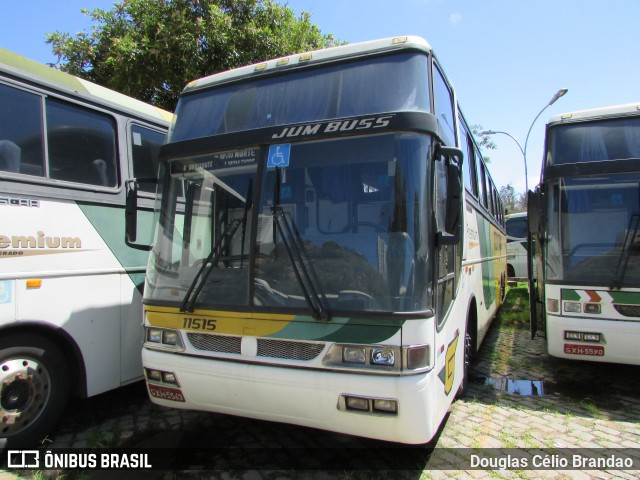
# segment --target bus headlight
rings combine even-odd
[[[371,363],[378,365],[386,365],[393,366],[395,363],[395,353],[393,348],[383,347],[385,348],[376,348],[372,349],[371,358]]]
[[[574,302],[564,302],[563,307],[564,305],[564,311],[568,313],[579,313],[582,311],[582,307],[580,303]]]
[[[183,351],[184,347],[179,332],[175,330],[165,329],[153,327],[145,327],[146,331],[146,336],[145,347],[158,349],[169,350]]]
[[[355,345],[333,344],[325,355],[322,361],[324,366],[336,369],[366,371],[370,373],[422,373],[430,368],[430,349],[428,345],[405,346],[369,345]]]
[[[366,357],[365,349],[361,347],[357,347],[345,346],[343,349],[343,361],[347,363],[355,363],[364,364]]]

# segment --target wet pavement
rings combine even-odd
[[[640,471],[610,468],[563,469],[562,459],[554,465],[555,454],[576,453],[589,456],[602,449],[631,458],[640,466],[640,367],[567,361],[546,355],[544,338],[540,336],[531,341],[526,321],[495,321],[472,365],[471,382],[467,393],[453,404],[438,436],[432,444],[415,448],[400,448],[386,443],[300,427],[199,412],[168,409],[149,403],[143,382],[86,400],[75,400],[70,403],[61,422],[44,444],[44,448],[165,448],[168,456],[176,456],[183,467],[178,471],[139,471],[140,478],[164,479],[183,478],[399,478],[509,478],[634,479],[640,477]],[[540,450],[542,459],[552,459],[548,469],[518,469],[517,458],[515,466],[486,462],[487,469],[469,465],[470,453],[484,451],[493,459],[517,457],[527,451],[531,468],[531,454]],[[68,471],[63,478],[134,478],[125,471]],[[15,472],[0,471],[0,480],[16,478]],[[60,472],[48,472],[48,478],[59,478]],[[528,315],[523,307],[523,319]]]

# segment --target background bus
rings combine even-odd
[[[539,317],[545,323],[549,354],[563,358],[632,364],[640,364],[640,174],[640,108],[637,103],[569,113],[553,117],[547,126],[545,153],[541,181],[529,210],[529,215],[532,233],[542,245],[537,259],[542,274],[538,294],[542,312]],[[538,311],[532,309],[532,330],[537,329]]]
[[[171,115],[152,106],[0,49],[0,310],[0,434],[9,447],[30,446],[45,436],[60,416],[69,395],[88,397],[142,378],[140,354],[142,331],[140,324],[142,290],[148,253],[124,245],[124,182],[132,176],[157,176],[157,152],[164,139]],[[154,191],[141,194],[141,208],[147,207],[147,216],[141,215],[142,229],[150,232]]]
[[[482,340],[502,300],[505,285],[506,255],[503,209],[493,181],[457,105],[455,95],[428,43],[416,37],[400,37],[293,55],[190,82],[179,101],[169,141],[161,150],[162,168],[158,223],[144,293],[146,340],[142,354],[148,389],[153,402],[172,407],[213,411],[407,443],[423,443],[432,439],[456,394],[463,389],[470,357]],[[180,192],[185,184],[184,211]]]
[[[505,223],[507,234],[507,274],[509,279],[520,280],[522,281],[528,278],[527,267],[527,241],[528,227],[527,212],[506,215]]]

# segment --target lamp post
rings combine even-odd
[[[568,89],[564,88],[557,91],[551,99],[536,116],[530,126],[525,140],[524,149],[520,144],[513,136],[506,132],[489,130],[479,133],[482,135],[486,135],[503,134],[508,136],[514,140],[518,146],[523,156],[525,173],[525,195],[529,190],[528,183],[527,159],[526,155],[528,140],[533,127],[536,121],[545,110],[568,92]]]

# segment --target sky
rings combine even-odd
[[[332,33],[337,39],[351,43],[401,35],[419,35],[429,42],[457,93],[459,102],[469,124],[477,124],[488,130],[507,132],[513,139],[501,133],[491,137],[498,149],[484,152],[490,159],[489,167],[497,187],[511,185],[519,192],[525,192],[525,166],[520,146],[526,150],[529,189],[538,183],[542,157],[545,124],[554,114],[625,103],[640,102],[640,36],[638,28],[640,1],[636,0],[277,0],[298,12],[307,11],[322,33]],[[74,34],[92,27],[90,19],[80,9],[112,8],[113,0],[32,0],[26,4],[12,0],[0,0],[4,21],[0,33],[0,46],[43,63],[56,63],[57,59],[45,41],[45,34],[57,31]],[[567,87],[568,93],[540,114],[556,92]]]

